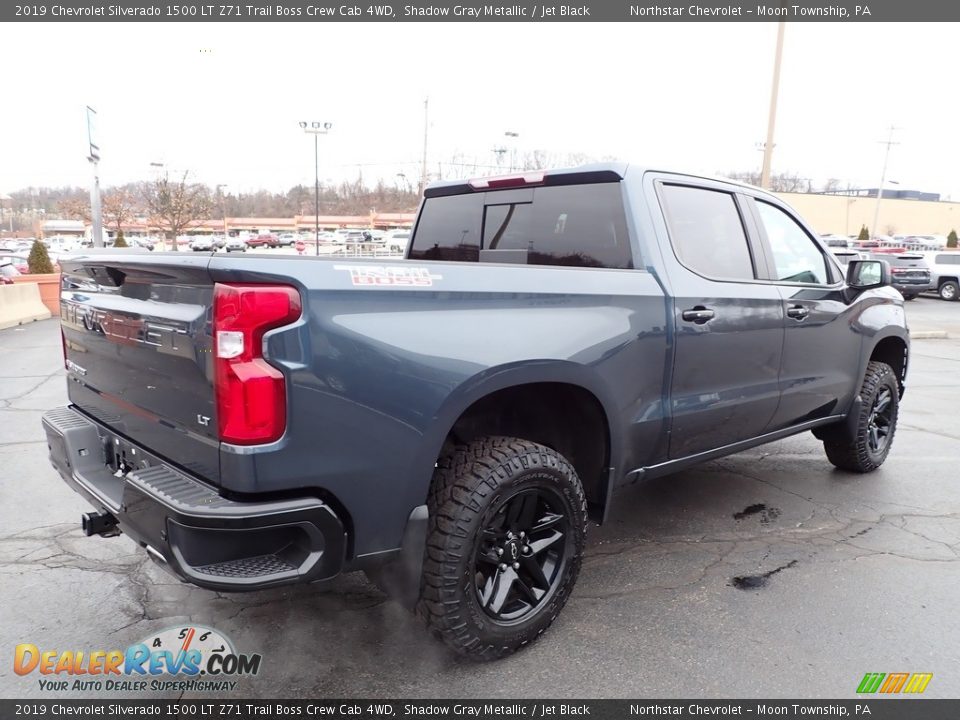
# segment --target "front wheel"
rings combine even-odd
[[[579,478],[570,463],[554,450],[526,440],[504,437],[487,437],[456,447],[438,460],[429,501],[430,521],[418,610],[435,636],[459,653],[479,661],[504,657],[538,638],[559,614],[570,594],[579,572],[587,524],[586,501]]]
[[[870,361],[860,391],[861,404],[857,416],[849,418],[839,426],[824,434],[824,446],[829,461],[838,468],[852,472],[865,473],[873,471],[882,465],[890,450],[895,432],[899,408],[899,387],[895,373],[889,365],[881,362]]]
[[[938,294],[941,299],[947,301],[956,301],[958,298],[958,291],[960,287],[956,281],[945,281],[938,287]]]

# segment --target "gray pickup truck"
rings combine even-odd
[[[653,477],[809,430],[823,442],[828,460],[843,471],[870,472],[884,463],[893,439],[908,363],[909,338],[901,297],[891,286],[891,271],[883,260],[853,260],[844,270],[792,209],[764,191],[728,182],[619,164],[431,185],[427,190],[403,260],[101,251],[61,259],[63,340],[70,404],[43,416],[51,461],[67,483],[94,506],[82,519],[87,535],[127,534],[168,570],[190,583],[222,592],[329,579],[344,571],[363,570],[423,616],[430,630],[458,652],[479,659],[499,658],[536,639],[561,611],[578,577],[588,521],[603,522],[615,500],[614,486]]]

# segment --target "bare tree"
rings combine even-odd
[[[535,149],[524,154],[519,161],[520,169],[525,171],[554,168],[571,167],[597,162],[596,158],[581,152],[568,153],[564,155],[540,149]]]
[[[91,223],[92,215],[89,200],[74,198],[62,199],[56,204],[60,215],[65,219],[80,220],[87,224]]]
[[[758,171],[751,171],[740,171],[720,172],[719,175],[744,184],[759,186],[761,179],[761,173]]]
[[[837,193],[840,189],[840,180],[835,178],[830,178],[823,184],[822,191],[826,193]]]
[[[213,204],[209,188],[201,184],[188,182],[189,171],[185,171],[179,181],[171,180],[168,172],[154,181],[145,183],[142,188],[142,197],[150,218],[150,223],[160,229],[171,241],[173,250],[177,250],[177,236],[210,216]]]
[[[135,193],[126,188],[114,188],[104,194],[102,201],[102,212],[104,221],[108,224],[114,226],[119,234],[122,230],[122,225],[136,216],[139,206]]]
[[[770,191],[777,192],[808,193],[813,191],[811,179],[803,177],[794,171],[770,175]],[[759,171],[742,171],[722,172],[717,174],[733,180],[751,185],[760,186],[761,180],[761,175]]]

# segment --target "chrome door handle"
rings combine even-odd
[[[787,316],[794,319],[801,320],[805,319],[809,315],[810,311],[808,308],[801,306],[794,306],[787,309]]]

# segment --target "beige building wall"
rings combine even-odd
[[[876,198],[790,193],[774,193],[782,200],[791,206],[820,234],[831,233],[841,235],[857,234],[863,224],[871,228],[877,202]],[[878,223],[880,234],[917,234],[946,236],[954,228],[960,234],[960,202],[934,202],[883,198]]]

